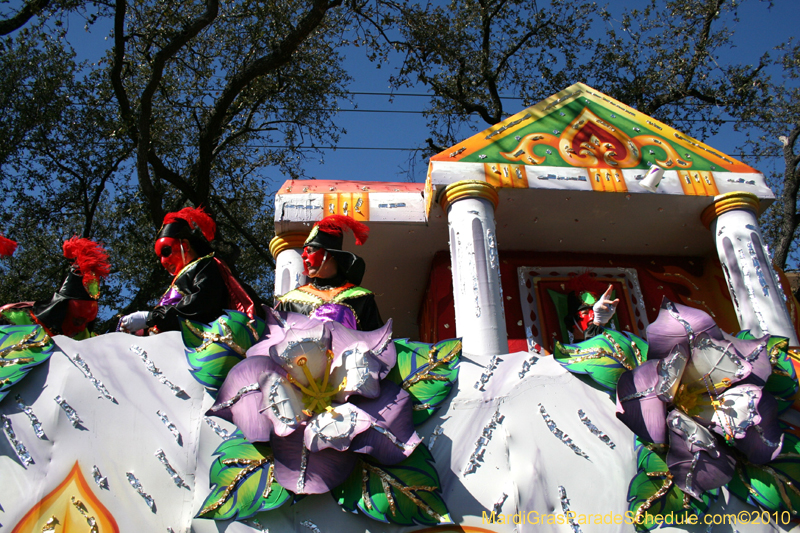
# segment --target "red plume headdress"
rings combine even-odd
[[[11,256],[15,251],[17,247],[17,242],[14,241],[1,235],[0,236],[0,256]]]
[[[202,207],[197,208],[187,207],[179,211],[170,213],[166,215],[163,221],[163,226],[173,223],[180,219],[188,223],[191,229],[196,227],[200,229],[206,240],[210,242],[214,240],[216,232],[216,225],[212,218],[208,215]]]
[[[108,276],[110,272],[110,267],[109,258],[102,246],[92,240],[75,236],[63,243],[63,253],[64,257],[74,260],[74,265],[79,271],[82,277],[83,284],[90,296],[96,300],[99,296],[99,280]]]
[[[343,234],[345,230],[350,230],[354,235],[356,244],[361,245],[365,243],[369,235],[369,228],[364,224],[350,217],[339,215],[331,215],[324,218],[313,227],[304,245],[314,245],[323,248],[336,250],[341,249],[343,241]]]

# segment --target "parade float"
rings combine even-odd
[[[0,523],[6,531],[383,532],[629,531],[662,528],[696,531],[792,529],[800,509],[797,386],[792,347],[798,346],[798,312],[782,274],[773,270],[757,218],[775,197],[758,171],[582,84],[576,84],[431,158],[425,184],[310,180],[286,181],[275,196],[275,296],[305,284],[301,252],[314,224],[330,214],[346,216],[369,226],[370,239],[356,251],[368,265],[361,285],[372,291],[387,326],[367,333],[280,312],[253,319],[231,310],[213,324],[185,323],[182,331],[139,338],[118,332],[80,341],[47,335],[37,326],[3,327],[0,348]],[[611,288],[620,304],[602,334],[579,342],[564,325],[568,293],[582,275]],[[669,515],[673,523],[661,526],[652,519]]]

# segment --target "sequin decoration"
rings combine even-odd
[[[258,391],[260,387],[259,383],[255,382],[257,383],[252,383],[241,388],[236,392],[234,396],[225,402],[215,405],[211,407],[211,411],[217,412],[223,409],[229,408],[240,399],[244,395],[250,392]]]
[[[317,525],[312,522],[308,520],[301,522],[301,524],[300,525],[308,529],[313,533],[321,533],[321,531]]]
[[[40,440],[46,440],[46,436],[43,430],[40,422],[33,412],[31,407],[24,402],[19,394],[15,398],[18,407],[29,419],[35,434]]]
[[[108,489],[108,483],[107,478],[102,476],[97,466],[93,464],[92,470],[92,474],[95,482],[99,487],[104,489]]]
[[[111,395],[103,383],[94,377],[86,361],[78,354],[77,352],[73,358],[64,352],[65,356],[83,373],[86,378],[88,378],[93,385],[103,397],[109,400],[113,403],[118,404],[117,400]]]
[[[578,409],[578,415],[580,419],[583,423],[589,430],[593,434],[612,449],[615,449],[615,445],[607,435],[599,430],[591,421],[582,409]]]
[[[520,379],[523,379],[533,365],[534,365],[538,362],[539,358],[533,355],[532,355],[523,362],[522,368],[518,375]]]
[[[544,406],[540,402],[539,406],[541,414],[548,428],[552,434],[571,449],[575,454],[583,457],[589,460],[589,456],[578,447],[567,434],[560,430],[547,412]]]
[[[441,425],[437,425],[434,429],[429,438],[428,447],[431,451],[438,437],[443,434],[443,429]]]
[[[90,527],[90,533],[98,533],[98,529],[96,519],[88,514],[88,511],[84,504],[79,500],[72,496],[71,501],[73,505],[84,518],[86,519],[87,523]]]
[[[229,432],[223,428],[215,421],[209,417],[203,417],[206,422],[218,436],[224,440],[231,438],[231,436]]]
[[[489,265],[492,270],[496,270],[498,265],[497,248],[493,232],[491,230],[487,230],[486,233],[488,250],[489,260]]]
[[[258,530],[261,533],[269,533],[269,529],[264,527],[258,519],[258,518],[255,517],[244,523],[246,523],[251,527]]]
[[[68,404],[64,398],[59,395],[58,394],[55,398],[56,403],[60,406],[67,416],[71,423],[75,428],[82,424],[82,421],[75,410]]]
[[[509,495],[504,492],[498,500],[494,505],[493,508],[493,512],[496,514],[500,514],[503,506]]]
[[[171,422],[166,414],[163,411],[159,410],[156,413],[172,434],[178,444],[178,445],[182,446],[182,437],[179,431],[175,425]]]
[[[169,462],[163,450],[159,448],[156,450],[155,455],[165,468],[173,480],[173,481],[179,488],[184,487],[191,490],[190,486],[186,483],[172,466]]]
[[[127,479],[131,485],[144,500],[153,513],[157,512],[156,511],[156,505],[153,499],[149,494],[145,493],[141,484],[132,472],[126,472]]]
[[[148,371],[163,384],[170,388],[174,395],[183,398],[189,398],[189,395],[182,389],[167,379],[148,357],[147,352],[137,345],[131,345],[130,350],[140,357]]]
[[[563,515],[567,517],[568,524],[574,533],[582,533],[581,527],[575,523],[573,518],[574,514],[570,510],[570,501],[567,496],[566,491],[564,487],[559,485],[559,496],[561,503]]]
[[[16,439],[16,436],[14,432],[10,418],[3,414],[0,414],[0,424],[2,424],[3,430],[6,436],[13,448],[18,458],[25,467],[35,464],[34,461],[24,445]]]
[[[749,302],[752,312],[758,320],[762,335],[770,334],[768,326],[761,311],[760,306],[755,294],[749,271],[746,266],[744,250],[739,249],[737,250],[740,260],[739,265],[742,276],[742,280],[748,295]]]
[[[774,268],[768,268],[778,293],[781,297],[784,302],[787,301],[787,296],[784,290],[778,275]],[[768,264],[772,265],[773,256],[766,243],[762,243],[762,245],[764,256]]]
[[[748,251],[760,285],[764,296],[769,298],[769,287],[762,269],[761,264],[757,256],[753,243],[752,239],[747,242]]]
[[[296,492],[300,493],[304,492],[306,471],[308,462],[309,451],[303,443],[301,456],[301,460],[300,471],[299,476],[297,482],[297,490]]]
[[[494,429],[504,420],[504,416],[497,409],[487,425],[483,429],[481,435],[476,443],[475,449],[470,457],[469,461],[463,472],[464,476],[475,472],[484,460],[485,449],[492,437]]]
[[[57,525],[61,525],[59,521],[55,516],[51,516],[47,521],[41,528],[42,533],[50,532],[54,532]]]
[[[489,363],[484,367],[484,371],[477,382],[475,383],[474,387],[480,391],[485,391],[485,386],[488,382],[497,368],[499,363],[503,361],[499,356],[495,355],[491,359]]]

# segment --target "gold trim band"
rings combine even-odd
[[[760,200],[755,194],[738,191],[724,194],[716,198],[714,202],[703,210],[701,217],[701,221],[707,229],[710,228],[712,222],[721,215],[732,210],[742,209],[749,210],[757,215],[759,211]]]
[[[303,248],[305,241],[308,236],[308,232],[289,232],[275,236],[270,242],[269,249],[275,260],[281,252],[287,249]]]
[[[491,202],[496,211],[499,201],[498,193],[495,187],[485,181],[475,180],[463,180],[448,185],[441,193],[439,197],[439,202],[446,213],[449,206],[460,199],[469,198],[482,198]]]

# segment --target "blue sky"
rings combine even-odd
[[[348,132],[341,136],[337,150],[323,150],[324,164],[313,153],[305,165],[307,174],[318,179],[346,180],[406,181],[410,178],[405,171],[408,166],[409,150],[420,145],[430,136],[421,112],[427,100],[425,88],[404,89],[390,99],[388,77],[398,68],[396,64],[385,64],[379,69],[367,59],[363,48],[351,48],[346,55],[346,67],[354,79],[349,87],[358,109],[345,102],[336,121]],[[772,0],[772,8],[765,0],[750,0],[739,8],[740,22],[732,26],[736,30],[735,47],[720,57],[722,61],[735,60],[754,64],[763,52],[773,48],[795,34],[800,26],[800,0]],[[88,33],[83,30],[83,20],[79,17],[72,17],[69,38],[79,54],[98,58],[104,50],[100,44],[111,44],[103,38],[110,27],[110,20],[97,24]],[[718,135],[705,141],[719,150],[733,155],[744,140],[743,135],[733,132],[732,123]],[[412,177],[414,182],[424,181],[427,164],[417,159],[416,171]],[[277,188],[286,178],[275,169],[264,169]],[[522,101],[509,99],[504,104],[510,115],[522,109]],[[612,4],[614,10],[642,4],[636,0],[615,0]],[[481,121],[474,120],[474,130],[464,132],[464,139],[488,126]]]

